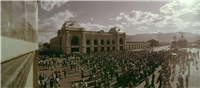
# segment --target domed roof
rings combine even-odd
[[[63,30],[67,28],[74,28],[72,29],[76,28],[74,29],[80,29],[81,28],[76,21],[67,21],[63,24],[62,28]]]
[[[108,33],[114,33],[118,32],[123,33],[123,31],[118,27],[114,27],[110,29]]]

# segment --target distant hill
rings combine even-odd
[[[177,38],[178,40],[181,36],[178,32],[176,33],[165,33],[151,34],[145,33],[147,34],[142,34],[130,35],[126,35],[126,41],[145,41],[145,42],[151,39],[154,39],[159,41],[160,42],[172,42],[173,40],[173,38],[174,34]],[[184,36],[187,40],[189,42],[194,42],[198,40],[200,40],[200,34],[191,33],[187,32],[185,32]],[[44,43],[39,42],[39,45],[41,45]]]
[[[160,42],[171,42],[173,41],[173,37],[174,35],[178,38],[176,39],[180,39],[181,35],[177,32],[178,33],[165,33],[151,34],[146,33],[148,34],[142,34],[130,35],[126,35],[126,41],[147,41],[151,39],[154,39],[159,41]],[[185,38],[186,38],[188,42],[193,42],[199,40],[200,40],[200,34],[191,33],[187,32],[185,32],[184,37]]]

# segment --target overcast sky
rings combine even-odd
[[[181,31],[184,32],[188,32],[200,34],[200,2],[191,2],[161,1],[152,1],[147,1],[70,1],[68,2],[64,1],[58,2],[52,1],[44,2],[39,2],[38,15],[39,13],[39,42],[50,42],[50,39],[57,35],[57,30],[61,28],[64,22],[69,20],[78,22],[80,26],[85,28],[85,30],[92,31],[96,31],[103,30],[107,32],[109,31],[109,29],[115,26],[120,27],[122,31],[126,32],[127,35],[131,35],[147,33],[157,33],[161,32],[162,33],[177,32]]]

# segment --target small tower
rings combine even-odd
[[[174,39],[175,42],[177,38],[174,34],[173,40]]]

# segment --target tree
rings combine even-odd
[[[43,46],[44,49],[48,49],[49,51],[50,48],[50,44],[48,43],[44,43]]]

